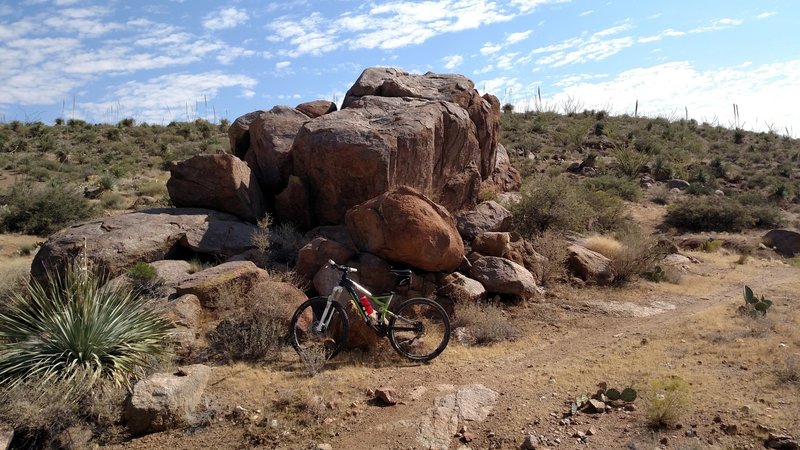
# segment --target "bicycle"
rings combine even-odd
[[[348,274],[358,272],[355,268],[337,264],[329,259],[328,264],[342,273],[338,284],[330,295],[311,298],[299,306],[291,318],[289,334],[291,345],[301,356],[316,347],[324,350],[326,360],[335,357],[346,344],[349,331],[349,320],[342,304],[348,296],[359,316],[379,337],[388,337],[391,346],[401,355],[413,361],[426,362],[435,358],[444,350],[449,341],[451,328],[450,319],[441,305],[427,298],[413,298],[392,306],[396,294],[393,290],[388,293],[373,295],[365,288],[349,278]],[[388,271],[396,276],[394,289],[409,284],[412,274],[411,270],[392,269]],[[372,312],[372,304],[377,305]]]

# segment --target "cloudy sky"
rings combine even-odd
[[[726,126],[734,125],[733,106],[736,102],[743,127],[800,135],[800,2],[793,0],[691,0],[650,1],[634,0],[464,0],[388,1],[316,0],[276,1],[232,0],[224,3],[195,0],[126,1],[22,0],[0,2],[0,121],[18,120],[51,122],[57,117],[78,118],[93,122],[116,122],[125,117],[156,124],[199,118],[232,120],[250,111],[318,99],[339,100],[366,66],[393,66],[412,72],[463,73],[481,90],[492,93],[519,110],[536,107],[537,88],[545,108],[581,107],[607,110],[615,114],[632,113],[638,99],[639,113],[678,119],[684,116]]]

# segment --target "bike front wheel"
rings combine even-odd
[[[438,303],[426,298],[413,298],[402,303],[394,309],[394,316],[390,319],[388,327],[388,335],[390,343],[397,352],[408,359],[424,362],[429,361],[438,356],[445,348],[449,342],[451,327],[449,317],[445,311]]]
[[[336,302],[332,302],[325,318],[323,317],[329,300],[325,297],[315,297],[301,304],[295,312],[290,322],[289,339],[292,346],[302,358],[319,358],[330,359],[336,356],[342,349],[347,339],[349,331],[349,322],[342,306]]]

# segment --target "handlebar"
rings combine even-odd
[[[328,262],[329,265],[338,270],[345,273],[356,273],[358,270],[355,268],[349,267],[344,265],[340,265],[331,259],[329,259]]]

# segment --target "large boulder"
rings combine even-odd
[[[608,285],[612,283],[614,279],[614,275],[611,260],[603,255],[576,244],[568,246],[569,255],[567,261],[567,267],[576,275],[584,281],[601,285]]]
[[[464,257],[464,246],[451,216],[445,209],[410,187],[402,186],[392,191],[374,198],[348,211],[345,220],[355,243],[360,249],[390,261],[400,262],[431,272],[450,272],[458,267]]]
[[[509,231],[512,217],[509,211],[497,202],[491,200],[478,204],[473,210],[460,212],[455,214],[455,218],[459,232],[464,239],[471,242],[477,235],[486,232],[494,232]]]
[[[800,233],[788,230],[778,229],[774,229],[767,232],[761,239],[762,243],[768,247],[773,248],[780,254],[786,257],[792,257],[800,253]]]
[[[319,236],[313,239],[307,244],[299,250],[295,270],[298,274],[307,279],[311,280],[321,268],[331,260],[341,264],[347,261],[355,255],[356,251],[352,248],[331,239]]]
[[[346,211],[352,207],[399,186],[410,186],[431,197],[450,211],[469,209],[474,205],[480,186],[479,166],[481,157],[472,122],[464,109],[452,103],[404,98],[385,98],[368,96],[352,102],[349,108],[325,115],[305,123],[298,133],[292,150],[294,174],[303,179],[309,191],[308,196],[318,224],[340,224]]]
[[[250,144],[249,150],[244,158],[255,173],[261,187],[268,195],[274,195],[280,192],[286,187],[292,168],[291,148],[295,137],[301,126],[310,119],[307,115],[295,109],[284,106],[275,106],[270,110],[259,115],[249,126]]]
[[[88,260],[97,268],[113,276],[119,275],[137,262],[150,262],[195,254],[224,258],[239,254],[253,248],[251,237],[257,227],[243,222],[231,215],[205,209],[181,208],[166,208],[141,211],[89,221],[63,230],[51,235],[35,256],[31,266],[31,275],[38,280],[44,279],[48,270],[59,271],[85,254]]]
[[[462,75],[427,73],[423,75],[413,75],[398,69],[390,68],[367,68],[347,93],[343,102],[343,109],[356,106],[358,99],[367,96],[402,97],[451,102],[465,109],[475,126],[474,132],[479,144],[481,155],[479,167],[482,178],[488,178],[495,168],[496,148],[499,134],[500,102],[496,97],[488,94],[481,97],[472,81]]]
[[[498,257],[487,256],[481,258],[474,262],[470,271],[470,277],[480,282],[486,289],[487,293],[507,294],[522,298],[531,298],[540,291],[532,274],[522,266],[504,258]]]
[[[475,237],[472,243],[472,250],[484,256],[494,256],[503,257],[508,245],[511,241],[511,233],[507,232],[484,232]]]
[[[315,101],[307,102],[297,105],[295,109],[301,112],[310,118],[315,118],[338,110],[336,104],[330,101],[322,100],[317,100]]]
[[[310,202],[308,190],[305,184],[299,177],[293,175],[288,178],[288,185],[275,198],[275,214],[280,221],[292,223],[295,227],[301,230],[307,230],[311,228],[314,220],[312,212],[310,209]]]
[[[486,288],[478,281],[468,277],[458,272],[455,272],[444,277],[438,290],[438,294],[442,295],[450,299],[455,303],[463,303],[476,302],[485,298],[486,294]]]
[[[244,159],[250,145],[250,137],[249,130],[250,124],[264,112],[266,112],[261,110],[251,112],[239,117],[229,126],[228,131],[229,140],[232,153],[240,159]]]
[[[196,207],[207,208],[231,213],[247,221],[255,223],[264,216],[267,210],[267,203],[255,175],[246,163],[233,155],[219,154],[215,155],[198,155],[182,162],[174,163],[170,168],[170,178],[166,184],[172,203],[178,207]]]
[[[497,147],[495,166],[491,178],[492,182],[502,191],[518,191],[521,186],[521,176],[518,170],[511,165],[510,159],[506,150],[502,144],[498,144]]]
[[[243,306],[242,302],[246,301],[248,292],[258,283],[269,279],[268,273],[249,261],[235,261],[224,263],[193,274],[175,287],[178,295],[192,294],[198,297],[202,306],[206,308],[229,310]]]
[[[134,385],[132,394],[126,404],[125,411],[125,416],[129,430],[134,435],[140,435],[193,425],[196,421],[195,413],[200,405],[201,400],[211,374],[211,369],[203,365],[192,365],[180,368],[175,373],[156,373]]]

